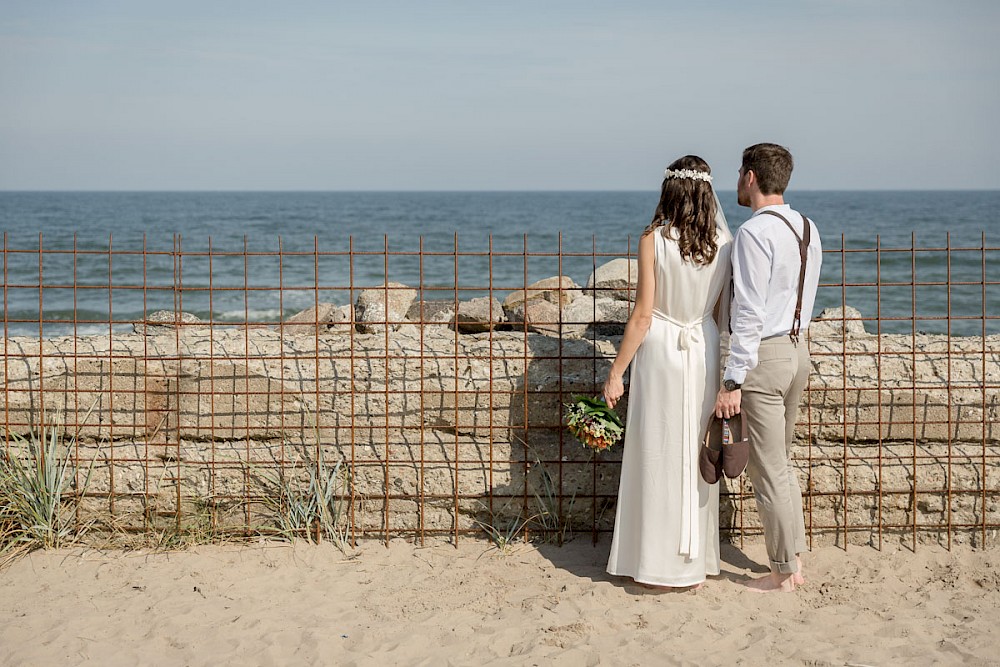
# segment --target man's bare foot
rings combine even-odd
[[[796,586],[801,585],[805,583],[805,579],[803,573],[803,569],[801,559],[800,557],[796,556],[797,566],[798,564],[798,570],[793,576],[793,581]]]
[[[772,572],[762,577],[749,581],[744,584],[748,589],[754,592],[764,593],[779,592],[791,592],[795,590],[795,574],[780,574]]]

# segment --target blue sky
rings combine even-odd
[[[815,0],[740,2],[369,2],[28,2],[0,0],[0,189],[209,190],[396,190],[642,189],[657,188],[665,165],[680,154],[697,153],[713,164],[719,189],[733,189],[742,148],[759,140],[787,144],[798,162],[791,186],[806,189],[1000,188],[1000,3],[989,0]]]

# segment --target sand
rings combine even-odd
[[[363,544],[352,559],[329,545],[266,543],[208,546],[173,552],[59,550],[33,553],[0,571],[0,663],[7,665],[544,665],[1000,665],[1000,553],[996,550],[920,548],[820,548],[804,556],[807,583],[793,594],[761,595],[745,590],[739,582],[763,568],[764,554],[760,545],[724,549],[724,572],[697,591],[657,593],[603,573],[609,545],[578,538],[564,546],[520,545],[503,554],[483,542],[468,538],[456,547],[440,542],[419,547],[403,542]]]

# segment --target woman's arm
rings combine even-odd
[[[641,237],[639,244],[639,271],[635,305],[628,319],[619,351],[611,367],[608,378],[602,391],[605,402],[612,408],[624,394],[623,375],[631,362],[638,348],[645,338],[651,324],[655,284],[654,264],[655,260],[655,241],[654,234],[660,233],[657,229]]]
[[[732,242],[728,241],[719,246],[716,262],[724,263],[722,270],[725,275],[723,288],[713,310],[713,315],[720,333],[728,334],[730,326],[730,313],[732,294],[732,279],[731,258]]]

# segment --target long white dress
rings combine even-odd
[[[632,360],[622,466],[613,538],[607,571],[613,575],[630,577],[641,583],[678,587],[695,585],[720,572],[719,517],[719,484],[707,485],[698,472],[698,454],[719,387],[720,336],[712,311],[724,290],[728,290],[731,273],[731,236],[726,228],[718,231],[719,249],[711,265],[699,265],[681,259],[675,231],[665,226],[655,229],[655,294],[651,327]]]

